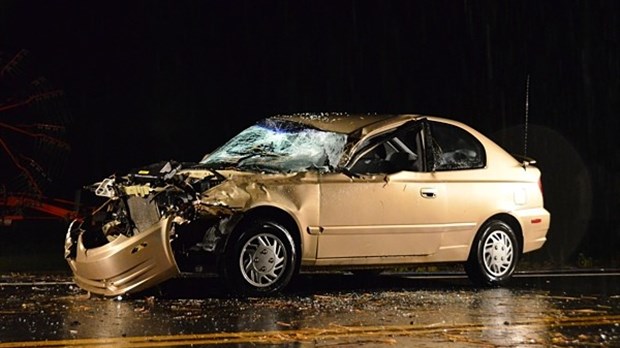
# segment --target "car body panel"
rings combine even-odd
[[[70,260],[69,264],[74,274],[74,281],[82,288],[93,293],[108,296],[114,296],[132,292],[139,292],[179,274],[179,270],[176,265],[169,242],[171,230],[171,218],[164,218],[143,232],[132,238],[119,237],[102,247],[89,249],[84,248],[81,237],[78,241],[77,253],[76,257]]]
[[[398,179],[403,173],[384,176],[372,176],[362,179],[349,179],[342,174],[324,175],[329,177],[321,181],[321,198],[320,223],[323,230],[319,237],[318,258],[428,255],[436,251],[440,245],[440,236],[436,231],[442,228],[441,200],[427,200],[418,193],[427,186],[423,178],[428,173],[412,173],[420,178],[419,182]],[[427,207],[421,211],[422,205]]]
[[[275,174],[267,175],[228,171],[223,171],[223,175],[228,175],[230,179],[221,185],[203,193],[200,198],[200,209],[210,210],[214,207],[226,206],[233,209],[230,214],[247,211],[263,207],[272,207],[287,213],[296,223],[300,231],[306,231],[309,226],[318,225],[319,203],[319,195],[318,174],[310,172],[285,175]],[[316,249],[317,237],[307,233],[300,233],[302,248],[302,260],[314,260],[316,256]]]

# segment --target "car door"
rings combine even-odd
[[[450,221],[445,214],[449,210],[448,201],[444,196],[445,185],[435,180],[432,172],[427,171],[427,160],[423,150],[426,137],[424,135],[425,121],[418,121],[398,131],[374,139],[361,149],[350,168],[352,173],[328,173],[321,176],[320,189],[320,228],[317,258],[345,258],[428,255],[437,251],[441,244],[442,234]]]

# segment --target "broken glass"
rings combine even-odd
[[[292,122],[284,121],[265,120],[244,130],[234,137],[224,145],[202,159],[200,163],[212,168],[236,167],[240,169],[271,172],[302,172],[314,168],[322,168],[327,170],[336,167],[342,156],[347,138],[346,134],[322,131]]]

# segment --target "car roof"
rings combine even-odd
[[[337,112],[329,113],[300,113],[275,115],[268,118],[273,119],[286,120],[310,126],[322,130],[346,134],[350,135],[356,132],[358,137],[361,137],[371,133],[381,132],[384,127],[391,128],[411,120],[417,120],[425,118],[429,120],[447,123],[461,127],[480,135],[477,131],[457,120],[436,116],[416,114],[353,114]]]
[[[403,122],[422,117],[421,115],[416,115],[378,114],[359,114],[337,113],[298,113],[286,115],[276,115],[269,118],[274,119],[281,119],[308,125],[321,130],[329,131],[348,134],[365,129],[372,130],[381,127],[386,124],[391,124],[400,120]],[[362,131],[362,134],[368,132]]]

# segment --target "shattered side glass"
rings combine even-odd
[[[470,134],[459,128],[445,124],[434,122],[432,123],[433,149],[433,153],[435,161],[435,170],[452,170],[481,168],[485,165],[484,160],[485,156],[483,146]]]
[[[200,163],[212,168],[224,168],[235,167],[239,169],[269,172],[302,172],[314,168],[329,170],[336,167],[342,156],[347,138],[346,134],[322,131],[296,123],[282,120],[271,120],[267,119],[246,129],[233,138],[224,145],[202,159]]]
[[[465,149],[459,149],[454,151],[442,153],[438,155],[436,155],[435,160],[437,161],[435,170],[445,170],[468,169],[478,168],[482,165],[479,157],[474,151]]]

